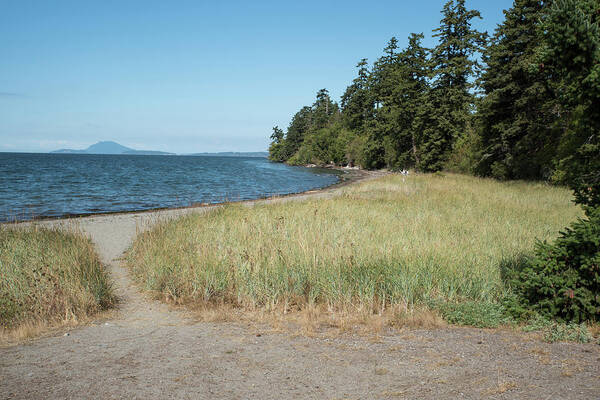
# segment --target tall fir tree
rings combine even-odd
[[[351,132],[351,137],[347,138],[347,158],[351,163],[360,162],[361,166],[367,168],[373,165],[366,156],[369,139],[368,129],[373,125],[375,114],[375,97],[372,88],[373,77],[368,64],[367,59],[363,58],[357,65],[358,71],[357,77],[353,81],[347,88],[341,98],[341,117],[344,128]]]
[[[557,167],[554,178],[559,182],[568,184],[574,191],[577,202],[588,208],[600,208],[600,2],[596,0],[556,0],[550,8],[541,28],[544,40],[539,68],[546,76],[550,89],[557,100],[556,112],[560,115],[556,125],[561,132],[560,143],[556,159]]]
[[[372,119],[374,114],[374,106],[372,93],[370,87],[371,78],[367,59],[363,58],[357,65],[358,71],[358,75],[347,88],[342,96],[341,100],[342,118],[345,126],[349,129],[361,134],[368,120]]]
[[[312,110],[310,106],[305,106],[296,113],[292,119],[286,133],[283,149],[283,153],[286,160],[293,156],[298,150],[302,144],[312,124]]]
[[[493,38],[484,53],[483,60],[488,66],[481,79],[481,85],[485,94],[478,108],[478,133],[481,139],[481,158],[476,169],[480,174],[501,179],[548,179],[553,168],[553,161],[556,151],[558,136],[552,125],[557,116],[552,112],[553,97],[546,84],[544,73],[530,67],[535,64],[541,38],[539,23],[549,2],[540,0],[515,0],[513,6],[505,12],[505,20],[496,30]]]
[[[410,158],[406,152],[404,158],[409,160],[405,166],[410,167],[420,165],[421,144],[423,140],[423,120],[419,117],[421,108],[426,101],[427,95],[430,89],[428,80],[427,79],[429,71],[429,50],[422,46],[423,34],[418,34],[412,33],[409,37],[409,43],[406,49],[401,56],[402,62],[405,66],[406,72],[406,78],[399,89],[404,102],[401,111],[400,117],[405,130],[403,143],[405,143],[404,149],[410,153]]]
[[[371,91],[374,101],[374,120],[366,127],[368,138],[366,152],[366,163],[371,168],[379,168],[383,167],[396,168],[398,154],[397,143],[400,129],[398,116],[399,110],[397,90],[399,82],[402,78],[403,68],[400,62],[398,51],[398,40],[392,36],[384,49],[384,53],[374,64],[371,76]]]
[[[320,89],[316,96],[316,100],[312,107],[312,113],[313,115],[311,129],[316,130],[326,127],[338,113],[338,106],[331,99],[327,89]]]
[[[392,55],[390,49],[394,42],[390,41],[385,50],[385,54],[380,60],[380,64],[386,66],[381,70],[386,71],[380,81],[383,87],[380,91],[381,106],[376,113],[377,118],[375,126],[379,134],[383,149],[385,165],[389,168],[396,169],[407,169],[415,166],[419,158],[419,152],[418,145],[422,139],[420,134],[422,129],[421,122],[417,117],[419,109],[428,90],[427,76],[428,72],[428,50],[421,45],[423,34],[414,34],[409,35],[407,48]]]
[[[282,162],[286,160],[287,156],[283,153],[284,148],[285,132],[277,126],[273,127],[273,132],[270,137],[272,141],[269,148],[269,159],[273,161]]]
[[[600,320],[600,275],[597,270],[600,263],[600,40],[600,2],[596,0],[555,0],[544,17],[540,30],[543,40],[538,68],[546,75],[548,85],[556,100],[556,112],[558,116],[555,125],[562,133],[557,159],[556,178],[569,185],[574,191],[576,202],[584,207],[586,218],[580,219],[562,232],[554,243],[539,242],[537,247],[535,257],[519,272],[518,279],[512,286],[526,308],[535,310],[545,316],[577,322]]]
[[[436,171],[443,168],[451,153],[456,140],[466,133],[471,121],[475,97],[472,91],[474,79],[478,71],[477,55],[481,52],[485,45],[487,34],[478,31],[471,26],[471,21],[475,18],[481,18],[479,11],[466,9],[464,0],[450,0],[443,6],[441,26],[434,30],[434,37],[439,38],[439,43],[432,51],[432,74],[435,81],[420,114],[424,124],[421,158],[419,168],[425,171]]]

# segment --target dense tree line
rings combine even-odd
[[[285,132],[275,126],[270,149],[270,159],[295,164],[318,164],[359,165],[365,168],[416,169],[422,171],[455,170],[504,179],[541,179],[568,182],[581,175],[574,160],[588,159],[593,164],[598,153],[598,66],[600,37],[598,33],[600,6],[597,0],[515,0],[511,9],[505,11],[505,18],[491,37],[471,27],[473,20],[481,17],[479,11],[466,9],[464,0],[450,0],[443,6],[440,26],[432,31],[438,43],[432,50],[422,46],[423,34],[411,34],[406,48],[399,50],[397,38],[390,38],[382,56],[371,65],[363,58],[357,65],[357,76],[347,88],[337,105],[325,89],[318,91],[315,103],[298,111]],[[597,175],[585,179],[598,179]]]
[[[515,0],[492,36],[472,28],[472,20],[481,17],[479,11],[466,9],[464,0],[450,0],[443,6],[440,26],[432,32],[438,43],[432,50],[422,46],[423,34],[411,34],[406,49],[399,49],[397,38],[390,39],[382,56],[370,66],[365,58],[359,62],[357,76],[344,92],[339,105],[332,101],[325,89],[320,90],[313,105],[300,109],[285,132],[275,127],[269,158],[294,164],[318,164],[359,165],[364,168],[414,169],[428,173],[445,169],[501,179],[523,179],[546,180],[568,185],[574,192],[576,202],[584,207],[586,217],[565,230],[554,244],[538,243],[535,257],[517,275],[513,283],[519,304],[547,315],[573,320],[600,319],[600,105],[600,2],[596,0]]]

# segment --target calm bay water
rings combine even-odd
[[[338,182],[338,176],[330,171],[299,167],[293,167],[270,162],[265,158],[172,156],[113,155],[0,153],[0,221],[41,217],[57,217],[78,214],[87,214],[187,206],[196,203],[213,203],[260,198],[266,196],[295,193],[328,186]]]

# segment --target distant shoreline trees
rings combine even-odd
[[[466,9],[464,0],[450,0],[443,6],[440,26],[432,31],[439,43],[431,50],[422,46],[423,34],[410,34],[406,49],[400,49],[396,38],[392,37],[384,49],[383,55],[371,65],[363,58],[357,65],[357,75],[342,95],[339,105],[331,99],[326,89],[321,89],[312,105],[304,107],[297,112],[285,132],[279,128],[271,137],[270,160],[292,164],[317,164],[358,165],[364,168],[414,169],[428,173],[445,169],[504,179],[552,180],[561,184],[573,181],[572,172],[578,169],[575,159],[598,157],[598,124],[596,115],[600,103],[597,87],[600,73],[598,49],[600,4],[594,0],[515,0],[491,38],[471,27],[473,20],[481,17],[479,11]]]
[[[435,171],[444,168],[451,156],[455,146],[472,128],[475,105],[474,82],[479,70],[478,56],[485,47],[487,34],[471,28],[471,20],[481,17],[478,11],[466,9],[464,0],[453,0],[446,3],[442,11],[441,26],[434,30],[434,37],[439,38],[439,43],[433,50],[422,46],[423,34],[410,34],[407,49],[398,49],[398,39],[391,37],[382,55],[371,67],[364,58],[357,65],[357,76],[342,95],[340,106],[332,102],[326,89],[319,90],[315,103],[298,111],[282,137],[280,132],[274,136],[270,151],[270,158],[275,161],[283,161],[292,164],[356,164],[366,168],[417,169],[425,171]]]

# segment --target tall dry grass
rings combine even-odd
[[[288,311],[318,306],[333,311],[362,311],[382,313],[391,310],[410,310],[422,307],[432,301],[456,301],[497,302],[507,291],[502,279],[502,268],[510,267],[531,251],[536,239],[553,238],[558,231],[582,213],[572,204],[570,192],[565,189],[538,183],[511,182],[507,183],[458,175],[414,175],[406,177],[393,175],[347,187],[338,195],[330,199],[295,201],[249,207],[242,205],[229,205],[204,215],[193,215],[160,224],[139,236],[127,254],[127,262],[135,278],[147,290],[168,301],[184,304],[227,304],[252,309]]]
[[[13,331],[36,331],[38,326],[50,326],[62,324],[72,324],[78,320],[85,319],[98,312],[109,308],[116,302],[107,271],[103,268],[90,240],[78,232],[67,232],[37,226],[17,227],[0,226],[0,330],[3,335],[9,335]]]

